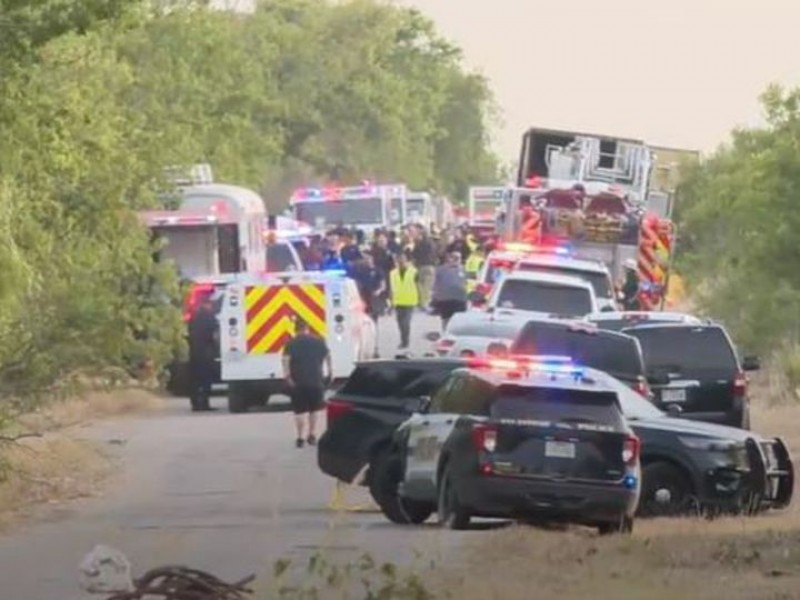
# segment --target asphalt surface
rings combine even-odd
[[[442,531],[433,524],[407,528],[389,524],[380,514],[332,510],[329,506],[336,484],[317,470],[315,448],[295,449],[291,417],[279,404],[266,412],[237,415],[227,414],[223,396],[214,400],[219,412],[192,415],[185,399],[170,400],[167,411],[156,416],[99,423],[80,434],[104,442],[118,458],[118,473],[102,496],[43,511],[38,521],[0,538],[0,598],[11,600],[74,600],[92,597],[80,591],[78,565],[95,544],[106,544],[123,551],[131,561],[135,575],[157,566],[177,563],[206,570],[228,581],[255,572],[267,581],[275,561],[283,557],[304,562],[320,550],[330,560],[346,559],[368,553],[378,560],[409,564],[422,552],[426,561],[444,561],[468,534]],[[424,332],[438,329],[438,320],[419,313],[412,323],[413,353],[422,353],[431,345],[423,339]],[[381,356],[394,356],[399,340],[394,320],[385,317],[380,326]],[[343,503],[353,507],[369,503],[364,489],[346,488]]]

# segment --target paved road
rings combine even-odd
[[[314,449],[295,449],[289,413],[271,412],[231,415],[224,411],[200,415],[187,412],[187,401],[175,399],[165,413],[154,417],[101,423],[86,433],[97,440],[124,440],[125,444],[108,444],[121,457],[118,481],[104,496],[71,505],[58,511],[46,511],[46,520],[0,539],[0,597],[11,600],[75,600],[84,598],[77,585],[78,563],[97,542],[113,545],[128,554],[136,573],[163,564],[184,563],[232,579],[254,572],[268,575],[276,558],[307,556],[324,547],[329,557],[370,551],[377,559],[409,562],[418,548],[435,560],[444,556],[466,535],[440,531],[432,525],[409,529],[391,525],[376,514],[334,512],[327,508],[335,484],[317,470]],[[381,328],[381,354],[392,357],[399,342],[394,322],[386,319]],[[421,340],[425,331],[436,329],[438,322],[424,314],[415,318],[414,339]],[[353,505],[368,499],[361,489],[348,490],[346,501]],[[411,350],[422,353],[428,344],[419,340]]]

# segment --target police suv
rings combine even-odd
[[[427,408],[415,413],[396,430],[392,444],[371,459],[370,493],[390,521],[401,524],[422,523],[436,511],[441,525],[455,530],[468,527],[471,517],[510,518],[535,522],[546,521],[572,522],[597,527],[601,533],[631,532],[640,492],[640,444],[622,414],[618,394],[608,375],[592,369],[579,368],[563,357],[529,357],[514,359],[475,361],[467,368],[455,369],[429,400]]]

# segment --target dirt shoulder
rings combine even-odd
[[[12,443],[0,441],[0,532],[30,516],[34,510],[44,505],[55,505],[94,495],[101,489],[104,481],[113,471],[114,463],[107,450],[96,443],[81,438],[79,430],[99,420],[156,413],[163,408],[164,399],[149,390],[131,388],[89,393],[82,397],[63,401],[19,418],[18,423],[0,434],[7,437],[26,436]]]
[[[589,530],[547,531],[524,527],[514,527],[486,532],[478,532],[464,550],[458,566],[437,572],[436,590],[453,598],[489,600],[519,600],[535,597],[562,597],[598,600],[628,598],[670,599],[678,597],[729,600],[800,599],[800,508],[796,499],[787,510],[753,518],[735,518],[710,521],[695,519],[663,519],[637,522],[633,536],[600,538]],[[755,411],[753,429],[759,433],[782,436],[797,457],[800,450],[800,406],[784,406]]]

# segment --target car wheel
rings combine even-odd
[[[604,523],[598,526],[599,535],[622,534],[631,534],[633,531],[633,527],[634,519],[629,516],[623,516],[617,521]]]
[[[230,413],[238,414],[247,412],[249,408],[248,396],[240,386],[235,385],[231,385],[228,394],[228,409]]]
[[[398,488],[403,476],[402,461],[397,452],[385,451],[380,454],[370,463],[369,472],[369,490],[372,497],[388,520],[396,524],[407,525],[411,524],[416,525],[425,522],[433,512],[433,507],[425,503],[403,498],[398,494]]]
[[[656,462],[647,465],[643,468],[642,479],[642,487],[638,510],[638,514],[645,517],[666,516],[673,516],[687,513],[693,505],[694,500],[692,486],[688,479],[681,470],[671,464],[664,462]]]
[[[470,515],[459,503],[455,489],[452,483],[452,479],[450,468],[446,467],[444,471],[439,485],[438,516],[439,522],[442,527],[453,530],[462,530],[469,527],[470,519]]]

